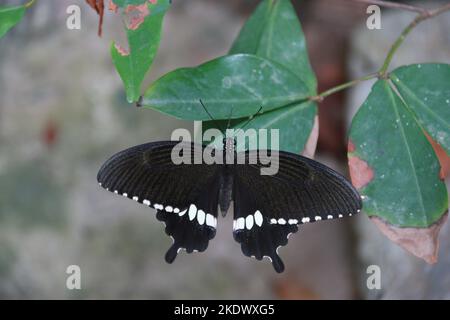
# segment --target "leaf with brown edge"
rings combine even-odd
[[[444,180],[449,175],[450,171],[450,157],[446,152],[442,146],[432,139],[427,132],[424,131],[424,133],[431,144],[439,160],[441,166],[440,175],[439,173],[440,179]]]
[[[353,183],[363,198],[363,210],[377,226],[383,234],[406,250],[430,263],[434,263],[437,258],[439,229],[445,221],[448,208],[448,196],[445,184],[440,177],[441,166],[432,145],[425,134],[422,124],[427,123],[434,133],[441,132],[446,125],[445,120],[439,121],[440,131],[431,125],[433,120],[437,118],[431,108],[425,108],[410,91],[406,90],[410,85],[407,78],[403,77],[401,81],[381,79],[375,83],[368,97],[353,119],[349,137],[348,153],[350,173]],[[441,91],[433,87],[426,87],[433,82],[423,83],[422,92],[434,93],[433,99],[427,98],[433,103],[442,99],[438,94],[447,94],[447,90]],[[404,99],[400,90],[396,88],[400,83],[403,87],[403,92],[409,94],[408,99]],[[440,135],[442,141],[447,142],[445,135]],[[413,85],[419,86],[416,78]],[[412,103],[419,105],[419,107],[412,107]],[[416,112],[420,106],[420,113]],[[396,69],[393,73],[398,74]]]
[[[447,220],[448,216],[447,212],[437,221],[427,228],[403,228],[391,225],[381,218],[374,216],[370,217],[371,220],[386,237],[417,257],[422,259],[430,264],[436,263],[438,259],[439,240],[438,238],[440,230]]]
[[[349,170],[352,183],[357,190],[361,189],[371,182],[374,176],[374,172],[367,162],[363,160],[356,156],[350,155],[348,158]],[[350,153],[351,148],[348,148]],[[348,143],[351,144],[351,142]]]
[[[349,154],[348,152],[350,172],[353,182],[363,198],[363,210],[370,216],[376,216],[397,227],[427,228],[440,219],[448,209],[448,197],[445,184],[439,177],[440,165],[436,155],[431,145],[425,136],[421,127],[408,107],[391,86],[389,80],[380,79],[375,83],[370,94],[353,119],[350,133]]]
[[[87,4],[96,11],[99,16],[98,36],[100,36],[101,38],[102,33],[102,29],[104,13],[104,0],[86,0]]]
[[[128,42],[128,50],[113,41],[110,49],[113,62],[124,84],[128,103],[137,102],[141,94],[141,86],[146,74],[151,66],[158,49],[161,37],[162,24],[165,14],[169,8],[170,4],[170,0],[114,0],[110,6],[113,11],[122,9],[125,19],[125,30]]]

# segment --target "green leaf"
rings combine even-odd
[[[194,68],[186,68],[178,69],[167,74],[152,84],[143,97],[141,104],[145,106],[176,117],[191,120],[210,120],[209,116],[198,102],[201,98],[214,119],[228,119],[231,113],[231,118],[239,118],[252,115],[262,106],[262,113],[305,100],[308,96],[308,89],[304,83],[297,78],[295,74],[280,65],[265,59],[253,55],[239,54],[218,58]]]
[[[304,149],[314,125],[315,118],[317,111],[317,107],[315,103],[306,100],[306,102],[295,104],[258,115],[253,118],[248,126],[257,131],[261,129],[265,129],[269,130],[274,129],[279,129],[279,144],[277,149],[297,153],[302,152]],[[237,129],[242,127],[249,120],[248,118],[234,119],[230,124],[230,129]],[[236,147],[238,151],[249,150],[254,149],[255,144],[249,143],[247,139],[245,145],[239,144]],[[210,128],[216,128],[217,124],[213,121],[203,122],[203,130],[205,131]],[[213,142],[213,145],[218,148],[222,148],[222,141],[223,135]],[[275,147],[271,145],[270,132],[267,141],[267,148],[271,149]],[[226,127],[227,121],[223,120],[220,125],[222,129]],[[249,136],[250,140],[256,138],[255,136]],[[206,144],[211,141],[205,141]]]
[[[230,50],[230,54],[245,53],[259,56],[281,64],[297,75],[300,81],[304,82],[308,89],[309,95],[315,95],[317,82],[309,61],[305,38],[294,8],[289,0],[264,0],[257,8],[245,24]],[[257,116],[251,122],[248,127],[256,129],[271,129],[276,128],[280,130],[280,149],[286,151],[297,153],[303,150],[311,132],[317,111],[315,104],[311,103],[305,103],[291,106]],[[207,121],[202,125],[206,128],[218,126],[222,128],[226,127],[227,120],[218,122]],[[232,122],[232,128],[240,127],[246,119],[240,119]],[[244,146],[238,146],[239,150]],[[250,144],[244,147],[249,148]]]
[[[147,72],[150,68],[159,46],[161,35],[162,24],[164,16],[170,4],[170,0],[160,0],[155,4],[148,4],[149,14],[145,17],[143,22],[135,29],[125,26],[128,42],[129,50],[125,50],[121,48],[113,42],[111,46],[111,54],[113,62],[125,86],[127,99],[130,103],[138,101],[140,94],[141,85]]]
[[[430,135],[430,136],[446,150],[447,154],[450,154],[450,65],[446,64],[419,64],[399,68],[393,72],[390,76],[395,86],[408,107],[414,114],[420,124]]]
[[[130,5],[140,5],[144,3],[148,2],[148,0],[112,0],[112,2],[116,5],[121,8],[124,8]]]
[[[443,181],[439,179],[440,165],[431,145],[425,136],[420,125],[411,111],[411,106],[397,95],[389,80],[379,80],[373,87],[370,94],[354,118],[351,126],[349,148],[349,164],[353,183],[359,189],[364,201],[364,211],[370,216],[378,216],[393,225],[403,227],[428,227],[442,217],[448,208],[448,201],[446,187]],[[427,87],[427,82],[422,84]]]
[[[0,6],[0,38],[2,38],[8,31],[10,29],[20,22],[24,15],[26,10],[26,5],[21,5],[23,6],[8,7],[4,6]]]
[[[245,24],[230,50],[230,54],[245,53],[254,54],[272,60],[281,64],[296,74],[307,86],[312,97],[316,94],[317,81],[309,61],[305,37],[298,19],[294,8],[289,0],[264,0],[258,7]]]

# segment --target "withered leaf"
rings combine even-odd
[[[428,263],[433,264],[437,262],[439,245],[438,237],[440,229],[445,223],[449,215],[446,213],[436,222],[430,226],[425,228],[419,228],[407,227],[405,228],[392,225],[378,216],[371,216],[370,218],[382,233],[392,241],[417,257],[422,259]]]
[[[98,31],[98,35],[101,36],[102,34],[102,29],[104,13],[104,0],[86,0],[89,6],[95,10],[99,16],[99,22]]]

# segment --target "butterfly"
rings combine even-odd
[[[243,255],[261,260],[265,257],[271,261],[276,272],[283,272],[284,264],[278,254],[278,247],[287,245],[289,235],[298,231],[299,226],[307,223],[351,216],[359,212],[362,205],[360,196],[348,180],[330,168],[314,160],[290,152],[277,151],[277,156],[272,159],[278,167],[276,174],[261,174],[262,170],[267,169],[268,165],[262,158],[263,150],[257,150],[236,152],[236,141],[232,138],[224,138],[222,150],[190,142],[170,141],[153,142],[132,147],[114,155],[104,163],[98,173],[97,180],[102,187],[111,192],[131,199],[156,210],[156,218],[165,223],[165,231],[174,241],[164,257],[167,262],[172,263],[180,251],[184,250],[188,253],[205,251],[217,232],[219,208],[224,217],[233,201],[233,237],[240,244]],[[220,154],[233,160],[220,163],[173,163],[173,153],[174,149],[181,150],[180,154],[194,158],[209,153],[214,156]],[[238,163],[235,159],[245,159],[244,163]],[[264,150],[265,154],[273,152]]]

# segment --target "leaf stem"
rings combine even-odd
[[[316,96],[310,98],[311,101],[316,101],[321,102],[325,98],[330,95],[356,85],[362,82],[376,78],[379,76],[379,73],[374,73],[368,75],[342,84],[335,87],[329,89],[323,92]]]
[[[29,8],[34,4],[36,0],[31,0],[25,4],[24,7],[28,9]]]

